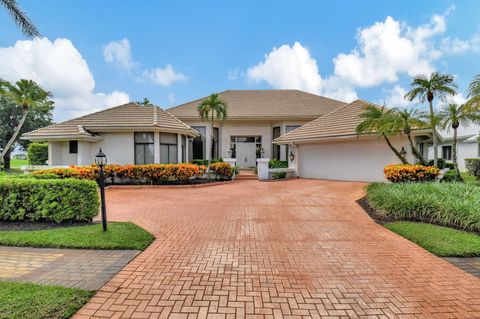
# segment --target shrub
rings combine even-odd
[[[222,162],[217,162],[219,163],[213,163],[209,165],[210,170],[219,175],[220,177],[229,179],[231,178],[233,174],[234,168],[231,167],[230,164]]]
[[[44,143],[30,143],[28,146],[27,153],[28,163],[31,165],[46,165],[46,163],[48,159],[48,144]]]
[[[269,168],[288,168],[288,161],[285,161],[273,159],[274,160],[270,160],[268,164],[269,166]]]
[[[0,220],[7,221],[47,221],[59,223],[65,222],[84,221],[91,221],[93,217],[97,215],[99,207],[99,201],[96,182],[71,179],[59,180],[39,180],[31,178],[12,178],[10,179],[0,179]]]
[[[446,167],[446,163],[444,159],[442,158],[438,158],[437,161],[437,167],[440,169],[442,169]],[[428,166],[434,166],[434,160],[431,160],[428,162]]]
[[[419,221],[473,231],[480,232],[480,188],[463,183],[442,183],[429,182],[425,183],[403,183],[399,184],[383,183],[375,183],[368,186],[366,194],[369,205],[382,215],[391,217],[397,220],[404,220]]]
[[[197,165],[202,165],[206,166],[208,165],[208,161],[207,160],[199,159],[194,159],[193,161],[192,159],[192,164]]]
[[[466,158],[465,161],[466,168],[470,175],[474,176],[478,179],[480,179],[480,158]]]
[[[439,174],[439,168],[432,166],[412,165],[404,164],[393,164],[385,166],[384,170],[385,178],[390,181],[395,183],[404,182],[411,182],[430,181],[434,180]]]
[[[272,173],[272,179],[276,180],[278,179],[282,179],[286,178],[286,172],[276,172]]]
[[[122,183],[153,184],[159,184],[168,180],[181,181],[186,181],[191,178],[203,175],[207,167],[185,163],[183,164],[159,164],[137,165],[105,165],[105,177],[107,183],[114,183],[119,180]],[[57,168],[35,171],[31,175],[54,175],[60,178],[71,178],[93,180],[98,179],[99,169],[95,164],[90,166],[73,166],[66,168]]]

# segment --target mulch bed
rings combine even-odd
[[[134,183],[115,183],[111,184],[111,183],[106,184],[106,186],[144,186],[155,185],[160,186],[164,185],[168,186],[187,185],[192,185],[205,184],[222,182],[231,181],[230,179],[202,179],[198,178],[200,179],[193,179],[185,181],[165,181],[158,184]]]
[[[392,222],[396,221],[396,219],[392,217],[386,216],[381,214],[369,205],[367,198],[365,196],[356,201],[357,203],[365,212],[367,214],[377,223],[381,225]]]
[[[85,226],[95,224],[99,222],[81,222],[63,223],[57,224],[59,223],[39,221],[35,222],[25,221],[17,221],[13,222],[7,221],[0,221],[0,231],[25,231],[40,230],[56,228],[61,228],[77,226]]]

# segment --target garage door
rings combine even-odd
[[[384,181],[383,168],[385,165],[399,162],[383,140],[374,139],[372,140],[360,140],[299,145],[299,164],[298,168],[300,177],[310,178],[357,181]],[[398,147],[401,141],[398,140],[394,142]]]

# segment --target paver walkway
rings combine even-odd
[[[286,182],[266,183],[255,181],[241,181],[220,186],[194,189],[112,189],[107,192],[109,217],[115,220],[131,220],[158,236],[157,240],[101,289],[89,303],[77,313],[76,318],[283,318],[480,318],[480,280],[373,222],[354,201],[363,196],[363,184],[312,180],[291,180]]]
[[[97,290],[101,287],[118,272],[141,251],[134,250],[110,250],[106,251],[98,250],[60,249],[55,249],[12,247],[8,247],[0,246],[0,281],[7,281],[31,282],[40,284],[57,285],[88,290]]]

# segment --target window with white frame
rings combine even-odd
[[[135,164],[154,164],[154,132],[135,132],[134,135],[134,142]]]
[[[173,163],[177,163],[178,159],[177,142],[177,134],[171,133],[160,133],[160,163],[164,164]]]

